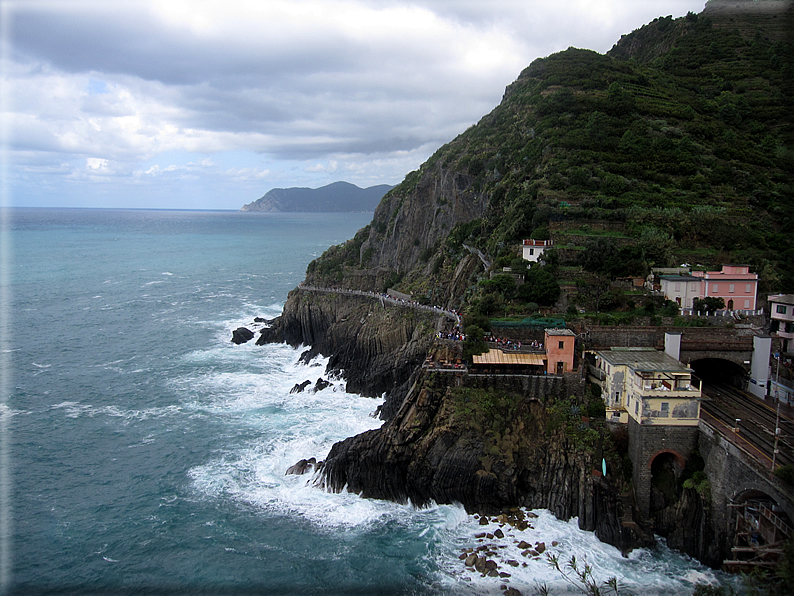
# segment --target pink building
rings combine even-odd
[[[741,265],[723,265],[721,271],[695,271],[688,275],[669,275],[660,277],[661,287],[665,297],[676,302],[684,309],[691,309],[695,299],[703,299],[707,297],[719,297],[723,298],[726,310],[756,310],[757,296],[758,275],[749,271],[749,266]]]
[[[547,360],[547,373],[552,374],[561,375],[566,372],[572,372],[574,368],[575,335],[571,330],[553,328],[545,330],[545,344]]]
[[[749,266],[743,265],[722,265],[722,271],[694,271],[692,276],[702,278],[701,297],[723,297],[727,310],[756,310],[758,275],[749,271]]]

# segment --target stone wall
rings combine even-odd
[[[740,449],[714,430],[711,426],[701,421],[699,431],[699,445],[700,453],[705,462],[705,470],[711,486],[711,503],[715,529],[726,553],[732,544],[735,519],[730,503],[743,501],[745,495],[755,491],[763,493],[775,500],[786,512],[790,518],[794,521],[794,497],[790,488],[770,474],[769,467]]]
[[[638,508],[642,516],[647,519],[650,513],[650,499],[652,474],[651,466],[656,456],[662,453],[672,453],[680,463],[681,467],[697,451],[699,431],[697,427],[650,425],[640,425],[631,417],[628,424],[629,438],[629,454],[632,462],[633,474],[633,480]]]

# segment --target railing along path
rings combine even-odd
[[[458,326],[461,321],[460,316],[455,311],[436,306],[423,305],[415,301],[409,301],[393,297],[383,293],[379,293],[371,291],[367,291],[339,288],[322,288],[301,283],[297,286],[299,290],[310,291],[367,297],[380,300],[381,304],[389,303],[394,305],[412,308],[444,316],[454,321]]]

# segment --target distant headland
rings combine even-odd
[[[383,196],[393,187],[389,185],[377,185],[363,189],[351,183],[340,181],[316,189],[306,188],[276,188],[269,191],[259,199],[243,206],[240,211],[255,212],[373,212]]]

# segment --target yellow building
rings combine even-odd
[[[595,351],[595,370],[591,376],[594,381],[600,385],[607,412],[607,420],[626,423],[631,416],[638,424],[651,425],[697,426],[699,420],[701,391],[699,379],[693,375],[693,371],[666,353],[650,348],[624,348]]]

